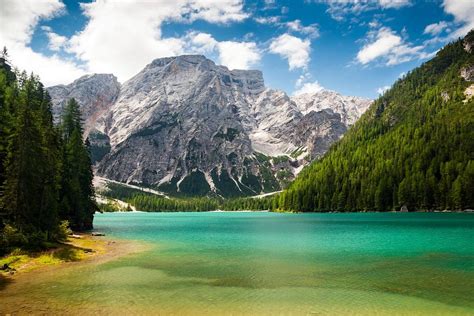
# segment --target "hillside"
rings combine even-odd
[[[314,163],[302,171],[297,179],[279,197],[275,203],[280,209],[300,211],[355,211],[374,210],[381,211],[398,210],[405,206],[410,210],[456,210],[474,208],[474,101],[472,97],[474,57],[473,51],[474,31],[470,31],[466,38],[447,45],[431,60],[418,67],[396,82],[385,94],[375,101],[369,109],[345,136],[330,149],[323,159]]]

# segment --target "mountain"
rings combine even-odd
[[[83,98],[77,101],[83,106],[85,120],[91,122],[89,137],[98,175],[121,182],[153,187],[172,194],[195,195],[217,194],[223,196],[253,195],[279,190],[288,184],[308,161],[321,157],[333,142],[341,137],[371,101],[341,96],[333,92],[325,92],[305,97],[316,105],[302,109],[306,104],[296,102],[282,91],[270,89],[265,86],[262,73],[256,70],[231,70],[199,55],[184,55],[175,57],[156,59],[136,75],[119,87],[118,95],[116,79],[108,75],[94,75],[84,79],[100,82],[100,86],[111,86],[106,102],[96,102],[105,98],[102,90],[85,90],[78,79],[67,88]],[[66,86],[48,88],[55,107],[59,112],[62,103],[73,94],[62,93]]]
[[[114,103],[118,96],[120,91],[120,84],[115,76],[111,74],[96,74],[92,75],[86,75],[76,80],[72,83],[68,85],[60,85],[51,87],[47,89],[52,99],[53,107],[53,115],[56,122],[58,122],[68,100],[74,97],[81,106],[81,110],[84,121],[84,128],[86,137],[96,124],[97,119],[101,117],[110,107]]]
[[[304,93],[293,97],[292,99],[303,114],[306,114],[312,111],[318,112],[324,109],[331,109],[336,113],[340,114],[345,125],[349,126],[354,124],[367,109],[371,105],[372,101],[364,98],[349,96],[343,96],[334,91],[328,90],[322,90],[315,93]]]
[[[278,198],[275,203],[280,209],[303,211],[354,211],[375,210],[379,211],[398,210],[461,210],[474,208],[474,100],[473,96],[474,86],[474,30],[464,38],[446,46],[432,59],[409,73],[397,82],[377,100],[370,107],[341,140],[337,142],[321,160],[315,162],[301,172],[297,179]]]

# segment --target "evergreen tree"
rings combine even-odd
[[[61,130],[62,134],[63,150],[62,182],[61,193],[61,217],[69,220],[72,228],[81,230],[92,229],[93,215],[97,208],[94,198],[94,192],[92,184],[93,176],[89,151],[82,139],[82,132],[80,108],[75,99],[71,99],[67,104],[63,114]]]
[[[356,211],[373,210],[382,211],[397,210],[405,204],[409,210],[458,209],[474,208],[474,97],[468,100],[463,92],[471,84],[460,77],[461,69],[474,66],[474,54],[465,50],[463,40],[458,40],[439,51],[436,57],[411,72],[394,84],[392,88],[382,95],[340,141],[333,145],[324,157],[303,170],[298,177],[275,201],[279,209],[299,211],[326,211],[333,210]],[[474,30],[464,39],[473,45]]]
[[[24,80],[19,90],[17,115],[13,118],[12,131],[8,138],[7,156],[5,163],[5,170],[4,193],[2,199],[2,204],[9,218],[19,230],[28,235],[44,234],[45,238],[49,239],[56,229],[58,224],[57,211],[57,158],[53,155],[57,145],[50,142],[52,126],[52,117],[45,114],[49,109],[49,99],[38,79],[32,76]]]
[[[33,75],[29,76],[24,72],[14,74],[6,58],[6,49],[0,56],[0,235],[0,252],[5,252],[8,247],[39,245],[42,241],[55,239],[59,229],[59,221],[66,219],[71,221],[73,228],[80,229],[92,228],[93,214],[97,208],[95,204],[92,182],[93,176],[88,149],[82,140],[82,130],[78,103],[71,99],[63,120],[64,124],[59,128],[54,125],[50,97],[38,78]],[[18,231],[21,241],[27,244],[10,244],[5,234],[7,223],[9,231]]]

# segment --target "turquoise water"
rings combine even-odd
[[[345,314],[444,315],[449,314],[474,315],[474,214],[436,213],[361,213],[337,214],[212,213],[120,213],[95,215],[95,229],[106,233],[109,237],[141,241],[150,245],[150,250],[96,266],[85,266],[36,283],[32,282],[25,297],[34,301],[46,300],[45,310],[49,312],[82,313],[86,312],[140,314],[170,313],[177,314]]]

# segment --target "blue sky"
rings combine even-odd
[[[80,1],[40,0],[0,0],[2,9],[0,13],[0,44],[9,47],[12,62],[20,68],[37,73],[47,85],[69,82],[84,74],[95,72],[114,73],[122,83],[139,71],[154,58],[191,53],[203,54],[215,61],[230,68],[255,69],[262,70],[267,86],[283,90],[290,94],[316,91],[322,88],[334,90],[344,94],[374,98],[402,75],[433,56],[438,49],[474,27],[474,0],[420,1],[404,0],[342,1],[282,1],[276,0],[248,1],[232,0]]]

